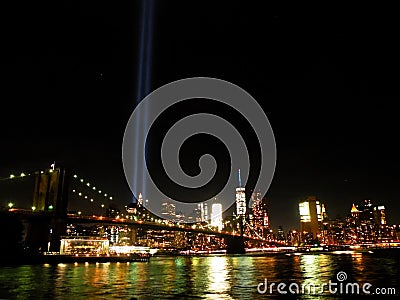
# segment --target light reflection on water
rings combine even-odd
[[[399,288],[399,260],[391,258],[381,258],[360,254],[304,254],[302,255],[273,255],[261,257],[247,256],[166,257],[153,257],[150,262],[93,264],[28,265],[13,267],[0,267],[0,299],[130,299],[182,299],[186,298],[207,299],[264,299],[277,297],[277,293],[261,295],[257,293],[257,285],[267,278],[268,282],[293,282],[318,285],[336,280],[337,271],[346,271],[349,281],[362,283],[369,282],[375,286]],[[330,299],[338,299],[341,297],[325,294]],[[303,295],[302,298],[316,299],[314,296]]]

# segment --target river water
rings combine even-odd
[[[260,257],[252,256],[213,256],[191,257],[178,256],[152,257],[150,262],[71,264],[45,265],[25,265],[9,267],[0,267],[0,299],[205,299],[270,299],[279,297],[283,294],[277,290],[277,284],[282,283],[280,290],[288,294],[297,293],[293,298],[312,299],[329,299],[356,298],[351,289],[339,291],[340,284],[357,283],[360,287],[360,297],[365,297],[362,288],[371,294],[377,292],[393,293],[395,291],[399,296],[400,288],[399,270],[400,266],[398,258],[383,258],[368,254],[355,253],[351,254],[311,254],[291,255],[279,254]],[[336,293],[332,294],[328,288],[329,281],[338,284]],[[386,295],[380,299],[392,298]],[[333,293],[336,286],[331,286]],[[312,285],[317,285],[314,291]],[[338,278],[339,271],[342,277]],[[320,287],[325,283],[326,287]]]

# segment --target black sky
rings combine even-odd
[[[297,199],[309,195],[315,195],[325,202],[330,216],[345,215],[353,202],[367,198],[387,206],[391,223],[399,223],[398,185],[399,179],[398,112],[396,104],[398,97],[398,22],[393,9],[380,7],[357,7],[341,6],[311,7],[299,6],[282,9],[252,1],[155,1],[151,86],[152,90],[172,81],[188,77],[205,76],[224,79],[242,87],[258,100],[268,116],[276,137],[278,156],[276,174],[268,194],[272,226],[284,225],[285,230],[297,226]],[[3,9],[2,28],[2,86],[0,178],[28,169],[33,170],[47,167],[55,160],[108,190],[112,190],[121,205],[129,203],[131,195],[123,174],[121,155],[122,138],[127,121],[135,106],[137,76],[140,2],[123,3],[108,1],[57,1],[57,3],[18,2]]]

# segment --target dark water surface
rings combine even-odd
[[[290,294],[288,287],[291,283],[294,291],[297,284],[300,288],[300,294],[292,298],[313,299],[342,299],[345,295],[344,290],[335,294],[330,293],[326,285],[322,294],[319,287],[314,293],[310,284],[321,286],[330,282],[340,283],[337,278],[338,271],[347,277],[342,283],[358,283],[360,287],[367,282],[372,286],[366,290],[374,293],[376,288],[385,288],[387,293],[394,293],[387,288],[395,288],[398,296],[400,291],[399,260],[391,257],[385,258],[359,253],[351,254],[333,254],[271,255],[262,257],[246,256],[165,257],[152,257],[150,262],[121,263],[37,265],[25,265],[10,267],[0,267],[0,299],[266,299],[277,298],[281,295],[275,287],[282,282],[287,286],[282,289]],[[266,280],[268,285],[274,281],[272,292],[268,289],[263,295],[257,291],[258,284]],[[376,297],[363,295],[362,298],[371,299]],[[301,294],[301,284],[307,285]],[[384,295],[380,299],[390,299],[390,296]],[[356,298],[353,294],[347,298]],[[260,290],[264,289],[265,285],[261,285]]]

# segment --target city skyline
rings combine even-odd
[[[271,221],[275,228],[289,220],[293,220],[289,227],[297,226],[297,199],[309,195],[316,195],[326,203],[331,215],[344,214],[341,208],[359,199],[371,199],[385,203],[392,211],[388,218],[395,222],[398,217],[392,213],[400,210],[398,201],[399,163],[396,141],[396,111],[391,104],[397,93],[392,76],[397,64],[392,19],[375,16],[379,21],[371,23],[366,15],[354,11],[330,10],[318,15],[309,11],[299,15],[297,9],[282,11],[264,4],[213,3],[211,11],[206,4],[194,10],[189,4],[159,3],[155,11],[153,29],[154,33],[151,68],[150,91],[174,80],[197,76],[209,76],[227,80],[242,87],[257,100],[266,113],[275,135],[278,155],[275,175],[267,195],[270,201]],[[118,191],[120,199],[131,199],[132,194],[126,183],[121,163],[121,147],[123,134],[128,118],[136,106],[140,26],[138,3],[111,5],[99,1],[95,10],[87,3],[78,9],[65,3],[57,4],[60,14],[57,18],[32,4],[29,9],[16,7],[8,17],[19,21],[13,29],[13,34],[5,36],[7,54],[4,69],[7,78],[1,93],[5,102],[3,119],[1,171],[2,176],[42,168],[55,161],[79,171],[84,178],[96,178],[98,184],[108,190]],[[197,148],[203,151],[203,139],[193,145],[183,157],[187,169],[196,173],[191,156]],[[203,107],[195,104],[195,109],[186,106],[173,112],[175,116],[183,116]],[[166,117],[159,127],[177,120]],[[228,163],[218,157],[222,169]],[[208,105],[204,107],[211,111],[216,107]],[[212,17],[202,18],[210,13]]]
[[[249,216],[249,214],[254,214],[255,204],[265,199],[265,208],[268,212],[268,223],[275,235],[279,228],[283,228],[285,232],[296,230],[302,231],[302,209],[298,210],[298,203],[310,198],[317,200],[317,206],[320,206],[318,214],[324,214],[325,219],[333,220],[338,218],[344,220],[354,208],[359,206],[366,201],[370,201],[386,208],[385,219],[389,224],[400,224],[396,219],[392,217],[398,215],[386,203],[372,199],[356,199],[342,208],[335,207],[335,209],[342,211],[342,214],[330,214],[329,205],[326,209],[326,202],[318,196],[312,195],[305,195],[301,198],[295,199],[296,214],[295,218],[286,222],[278,224],[272,220],[278,212],[271,211],[269,197],[262,197],[259,192],[251,192],[249,199],[245,203],[245,209],[243,209],[242,197],[237,195],[245,194],[247,191],[241,187],[240,172],[239,173],[238,187],[236,189],[236,200],[230,209],[224,211],[222,215],[224,219],[230,216],[239,216],[238,212],[238,204],[241,208],[239,209],[244,212],[243,216]],[[97,187],[75,174],[70,176],[80,185],[82,189],[71,188],[69,197],[71,202],[77,207],[84,205],[82,208],[75,209],[69,205],[68,209],[71,211],[84,211],[87,213],[101,213],[107,209],[115,209],[122,211],[129,206],[129,203],[120,204],[115,202],[115,194],[111,194],[109,190],[103,191],[101,187]],[[168,202],[172,199],[164,199],[162,211],[162,214],[172,215],[174,220],[194,223],[203,221],[212,224],[212,207],[207,207],[207,203],[198,203],[199,219],[194,211],[192,215],[186,215],[176,210],[175,205]],[[10,176],[1,178],[3,182],[3,188],[6,187],[4,181],[17,181],[16,185],[8,191],[4,188],[2,192],[11,193],[10,197],[2,197],[1,207],[10,207],[30,209],[30,200],[26,201],[31,194],[31,192],[20,194],[25,196],[25,203],[12,197],[12,193],[16,192],[15,187],[21,192],[21,187],[20,182],[43,171],[39,170],[31,173],[23,172],[20,174],[10,174]],[[136,202],[145,207],[151,200],[142,198],[140,193],[139,198]],[[36,209],[43,209],[43,204],[39,205],[34,203],[38,201],[33,198],[33,204]],[[59,167],[55,161],[47,170],[49,171],[54,170],[55,166]],[[213,198],[213,202],[220,203],[217,198]],[[93,192],[95,200],[91,198],[90,192]],[[32,180],[30,188],[35,187]],[[175,220],[175,213],[179,217]],[[167,203],[170,208],[164,207]],[[100,198],[97,197],[99,193]]]

